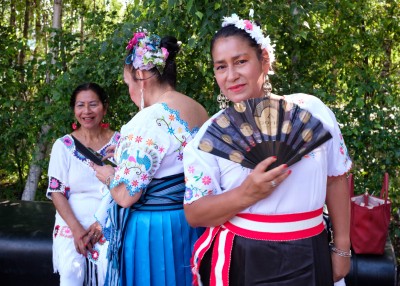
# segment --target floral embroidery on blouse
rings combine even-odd
[[[62,226],[59,234],[60,236],[68,238],[72,238],[73,236],[72,232],[68,226]]]
[[[197,132],[197,128],[191,131],[188,127],[188,126],[187,122],[181,119],[178,111],[176,110],[170,109],[167,104],[164,103],[162,104],[165,110],[166,110],[170,113],[167,119],[163,115],[162,117],[156,120],[158,125],[160,126],[164,125],[167,127],[168,131],[169,134],[173,135],[176,140],[180,142],[180,146],[174,151],[179,153],[178,154],[178,160],[181,161],[183,160],[183,150],[184,148],[187,144],[187,138],[185,135],[186,131],[193,135],[193,132]],[[180,124],[184,126],[185,130],[180,126],[176,129],[172,126],[175,121],[179,122]]]
[[[61,192],[68,200],[69,198],[70,192],[70,188],[64,185],[61,181],[54,177],[50,176],[49,179],[48,194],[51,192]]]
[[[212,181],[211,177],[207,175],[205,177],[202,171],[200,174],[195,174],[195,169],[191,164],[187,169],[187,175],[192,176],[190,177],[194,179],[189,181],[193,183],[191,184],[186,184],[185,196],[185,201],[188,202],[192,200],[194,198],[198,198],[203,197],[209,195],[213,193],[213,190],[209,188],[212,182]],[[187,177],[185,177],[185,182],[187,183],[190,179]]]
[[[134,136],[130,133],[128,136],[122,137],[119,141],[118,147],[116,150],[115,157],[118,158],[118,165],[116,168],[116,174],[109,187],[113,188],[121,183],[124,183],[131,196],[138,192],[145,189],[151,180],[160,163],[159,154],[164,153],[165,148],[160,147],[154,139],[150,138],[145,139],[141,136]],[[144,147],[141,143],[145,142]]]
[[[314,151],[311,151],[311,152],[303,156],[305,157],[302,158],[315,158],[316,155]]]
[[[345,157],[343,163],[344,166],[347,167],[349,162],[351,161],[350,156],[347,149],[346,145],[345,145],[343,137],[341,133],[339,133],[340,142],[339,149],[340,154],[344,156]]]
[[[190,130],[186,121],[181,119],[178,111],[169,108],[167,104],[162,103],[162,108],[168,112],[154,118],[156,126],[162,129],[162,131],[152,130],[148,133],[135,134],[135,129],[121,138],[118,143],[115,154],[118,162],[114,179],[111,181],[110,188],[113,188],[122,183],[125,185],[128,191],[131,196],[146,189],[160,165],[163,158],[168,150],[168,146],[163,146],[162,140],[156,138],[161,134],[169,135],[177,143],[170,146],[178,146],[171,152],[176,154],[176,158],[179,162],[183,160],[183,150],[188,142],[188,134],[194,134],[198,131],[198,127]],[[151,135],[156,133],[157,136]]]
[[[92,250],[87,252],[87,257],[89,261],[93,262],[97,262],[99,258],[99,250],[96,246],[92,248]]]
[[[49,181],[48,188],[46,194],[47,198],[51,198],[50,194],[53,192],[61,192],[68,200],[70,193],[70,189],[65,183],[58,179],[52,176],[49,176]],[[71,135],[66,135],[59,139],[67,147],[67,149],[72,155],[74,157],[88,166],[91,164],[91,160],[88,159],[76,149],[75,143]],[[120,137],[119,132],[114,132],[114,134],[109,142],[103,148],[98,151],[102,156],[106,155],[106,150],[109,146],[117,144]]]
[[[53,233],[54,238],[56,238],[58,234],[60,227],[60,225],[56,225],[54,228]]]

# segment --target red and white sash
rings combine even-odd
[[[243,214],[239,214],[221,226],[208,228],[197,241],[194,246],[192,261],[193,285],[202,285],[199,272],[201,262],[205,254],[210,248],[213,242],[215,241],[212,254],[210,284],[212,286],[222,286],[229,285],[229,272],[233,242],[235,235],[257,240],[280,241],[298,240],[315,236],[321,233],[324,229],[323,220],[323,209],[321,208],[313,211],[291,214],[275,215]]]

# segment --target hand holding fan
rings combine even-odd
[[[292,165],[298,161],[305,155],[331,138],[331,134],[323,127],[322,123],[309,112],[295,104],[282,99],[266,97],[246,100],[226,109],[218,116],[212,122],[201,139],[198,149],[241,164],[245,167],[254,169],[256,165],[267,157],[276,156],[277,160],[267,169],[271,169],[282,164]]]

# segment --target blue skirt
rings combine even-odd
[[[190,264],[190,260],[193,248],[195,242],[201,234],[202,229],[196,229],[189,226],[186,220],[183,209],[175,210],[151,211],[131,210],[128,216],[122,241],[122,248],[120,270],[120,281],[122,286],[128,285],[145,286],[149,285],[160,286],[168,285],[175,286],[188,286],[192,285],[192,277]]]

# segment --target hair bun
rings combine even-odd
[[[160,42],[160,47],[163,47],[167,49],[169,53],[168,60],[170,59],[173,60],[176,56],[180,49],[180,46],[176,38],[172,36],[166,36],[162,38]]]

